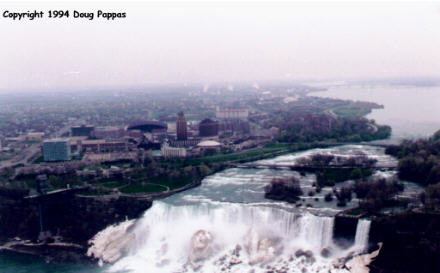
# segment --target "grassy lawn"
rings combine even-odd
[[[23,180],[26,185],[27,189],[36,189],[36,183],[35,179],[26,179],[24,180]]]
[[[12,156],[8,155],[0,155],[0,161],[9,160],[13,158]]]
[[[327,168],[316,172],[317,180],[318,185],[325,186],[332,186],[337,183],[349,180],[362,178],[370,176],[373,173],[372,169],[367,169],[345,168]],[[353,171],[356,169],[358,172]]]
[[[364,108],[356,107],[344,106],[346,107],[342,107],[333,109],[333,112],[337,115],[344,118],[348,118],[353,119],[360,118],[370,113],[370,111],[368,108]]]
[[[146,179],[148,180],[142,179],[148,183],[161,185],[170,189],[171,190],[179,188],[187,185],[193,182],[191,177],[183,177],[176,179],[172,179],[171,177],[167,176],[159,176],[161,177],[152,178]],[[136,185],[138,184],[141,185],[142,180],[137,183],[132,183]]]
[[[118,188],[128,185],[122,181],[108,181],[108,182],[97,184],[104,187],[114,189],[114,188]]]
[[[167,188],[163,186],[154,184],[144,184],[146,185],[138,184],[131,184],[127,186],[120,189],[121,192],[127,194],[146,193],[155,193],[165,191],[167,190]]]
[[[188,159],[180,161],[160,161],[159,164],[163,167],[168,166],[166,167],[178,168],[186,166],[198,166],[204,163],[218,163],[237,162],[252,161],[264,158],[276,156],[290,152],[294,147],[290,144],[283,143],[279,144],[271,144],[262,148],[255,148],[243,151],[232,153],[221,153],[200,158],[192,159]],[[126,194],[147,193],[155,193],[180,188],[194,182],[194,178],[190,177],[184,177],[172,178],[169,176],[161,176],[152,178],[148,178],[144,175],[140,173],[132,176],[131,175],[132,183],[127,185],[124,182],[115,180],[101,181],[96,184],[106,190],[111,190],[117,188],[121,192]],[[89,195],[99,195],[99,192],[90,192]]]
[[[84,190],[79,193],[79,194],[89,196],[97,196],[104,195],[110,193],[107,191],[103,191],[99,189],[95,189],[91,190],[91,189],[89,190]]]
[[[356,216],[366,213],[366,211],[360,208],[357,208],[353,209],[343,212],[347,215]]]
[[[292,144],[288,143],[272,143],[267,145],[263,148],[288,148],[292,146]]]
[[[267,157],[276,156],[290,151],[287,147],[287,144],[280,144],[279,143],[280,147],[273,147],[255,148],[244,151],[234,153],[224,154],[218,154],[195,159],[189,159],[184,161],[170,162],[161,162],[165,165],[176,166],[181,166],[185,165],[190,166],[195,166],[199,165],[203,163],[223,163],[228,162],[251,161],[261,159]]]
[[[42,154],[41,156],[40,156],[33,161],[32,164],[39,164],[43,162],[44,162],[44,158]]]

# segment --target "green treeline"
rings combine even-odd
[[[354,180],[368,177],[373,173],[372,169],[368,168],[369,169],[353,168],[331,168],[327,169],[324,169],[316,172],[316,176],[317,182],[318,187],[333,186],[337,183],[349,180]]]
[[[280,128],[284,129],[280,137],[280,141],[285,142],[303,142],[322,141],[333,140],[339,142],[353,142],[370,141],[388,138],[391,134],[391,127],[386,125],[377,125],[374,120],[369,120],[365,118],[355,119],[337,117],[337,118],[329,118],[329,125],[326,129],[322,129],[323,127],[319,126],[316,128],[306,128],[302,122],[289,121],[287,116],[284,124],[281,124]]]
[[[398,166],[399,178],[405,180],[416,182],[423,185],[435,184],[440,182],[440,129],[431,137],[426,139],[410,140],[405,140],[399,145],[390,146],[386,150],[387,154],[397,157],[399,160]]]

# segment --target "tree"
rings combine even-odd
[[[201,177],[204,177],[208,175],[212,172],[211,169],[204,164],[203,163],[199,166],[198,167],[199,173]]]
[[[440,207],[440,181],[439,183],[431,185],[428,186],[426,190],[427,195],[428,197],[428,201],[429,207],[439,209]]]
[[[338,200],[338,206],[345,206],[346,204],[346,202],[348,202],[352,200],[352,188],[349,186],[344,186],[340,188],[338,189],[340,190],[334,189],[334,193],[336,197]]]
[[[146,153],[143,159],[143,164],[144,166],[148,166],[150,164],[154,162],[154,160],[152,156],[152,155],[147,153],[147,155]]]
[[[350,177],[353,179],[358,179],[362,177],[363,176],[362,171],[360,168],[357,168],[353,169],[350,173]]]
[[[439,141],[440,139],[440,130],[437,131],[433,134],[432,139],[434,141]]]
[[[51,175],[48,178],[47,183],[50,188],[58,188],[65,187],[66,185],[63,180],[59,176]]]
[[[270,199],[287,201],[292,203],[298,200],[299,196],[303,194],[298,179],[292,176],[293,177],[281,178],[276,178],[272,179],[270,183],[264,187],[265,193],[265,197]]]

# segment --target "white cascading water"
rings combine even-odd
[[[321,217],[306,213],[298,214],[271,207],[251,206],[243,204],[224,204],[216,206],[206,204],[178,206],[156,201],[130,231],[135,238],[130,244],[126,256],[108,268],[112,272],[136,272],[157,273],[188,272],[266,272],[270,270],[277,272],[329,272],[335,259],[343,257],[351,251],[356,251],[362,245],[363,250],[368,242],[369,221],[359,221],[354,246],[347,250],[340,249],[332,242],[334,217]],[[347,272],[339,270],[331,272]],[[326,254],[322,255],[324,249]]]
[[[361,218],[358,222],[356,230],[355,241],[354,246],[353,248],[360,252],[361,252],[365,251],[368,247],[369,234],[371,222],[370,220],[362,219]]]

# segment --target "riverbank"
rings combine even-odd
[[[370,233],[370,242],[372,246],[377,242],[383,242],[383,246],[377,258],[369,265],[371,273],[399,273],[404,272],[425,273],[440,272],[440,214],[412,210],[414,211],[373,218]]]
[[[368,218],[371,222],[369,234],[369,253],[376,251],[380,245],[380,252],[371,260],[368,266],[370,273],[405,273],[409,272],[420,273],[425,273],[440,272],[440,246],[439,242],[440,234],[440,213],[427,212],[417,209],[412,209],[414,210],[386,215],[369,215]],[[335,217],[334,232],[334,240],[344,244],[351,244],[354,240],[358,220],[366,215],[361,215],[355,216],[344,213],[340,213]]]
[[[5,253],[17,254],[33,256],[42,259],[46,263],[80,264],[89,265],[94,265],[97,263],[83,254],[87,252],[87,250],[85,246],[72,243],[62,242],[58,242],[48,243],[44,242],[40,243],[33,243],[28,240],[21,240],[17,237],[15,240],[9,241],[1,246],[0,247],[0,252]]]
[[[2,244],[1,251],[6,251],[29,254],[41,257],[50,262],[78,262],[85,263],[89,262],[85,255],[88,248],[88,240],[93,237],[96,233],[110,225],[121,222],[127,219],[136,219],[146,210],[151,207],[152,203],[151,199],[145,196],[127,196],[119,195],[92,197],[78,195],[72,192],[65,192],[55,195],[42,196],[38,198],[24,198],[20,196],[7,195],[0,192],[0,222],[8,224],[0,225],[0,240]]]

